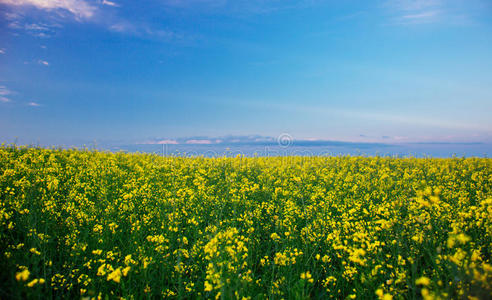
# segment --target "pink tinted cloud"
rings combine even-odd
[[[188,140],[187,139],[186,144],[213,144],[213,142],[209,140],[205,140],[191,139],[192,140]]]

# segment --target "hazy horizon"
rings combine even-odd
[[[274,156],[338,156],[343,155],[401,157],[490,157],[492,153],[492,143],[472,142],[363,142],[309,139],[296,139],[287,133],[283,133],[276,137],[268,137],[259,135],[210,137],[201,136],[177,138],[155,138],[130,143],[122,141],[82,141],[62,144],[22,143],[17,140],[2,145],[8,147],[13,145],[22,146],[50,148],[99,150],[102,151],[138,153],[151,153],[164,156],[176,155],[180,156],[229,157],[240,155],[252,157],[259,156],[269,157]]]

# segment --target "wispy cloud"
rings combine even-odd
[[[271,136],[254,135],[234,136],[223,136],[215,137],[211,136],[195,137],[183,137],[172,139],[154,139],[143,142],[136,142],[137,145],[178,145],[185,146],[209,145],[227,147],[255,146],[271,147],[280,146],[284,147],[292,145],[313,147],[314,146],[329,146],[334,147],[339,146],[343,147],[352,146],[357,142],[357,146],[382,146],[389,143],[395,143],[408,141],[406,137],[396,136],[380,136],[374,137],[363,135],[359,137],[342,140],[338,139],[310,137],[306,138],[298,138],[286,133],[283,133],[275,137]]]
[[[0,96],[3,96],[11,94],[11,91],[9,90],[4,86],[0,86]]]
[[[423,12],[422,12],[414,14],[410,14],[401,16],[402,19],[413,20],[418,20],[435,18],[439,13],[439,11],[425,11]]]
[[[154,142],[150,142],[150,144],[156,143],[154,144],[169,145],[175,145],[179,143],[175,140],[167,139],[163,139],[165,140],[159,140]]]
[[[49,38],[56,34],[61,27],[62,29],[62,24],[68,20],[74,19],[79,22],[84,21],[97,21],[96,14],[98,16],[101,8],[86,0],[0,0],[0,6],[4,5],[9,9],[1,10],[1,14],[7,22],[7,27],[15,31],[12,33],[17,36],[21,31],[30,35],[41,38]],[[101,1],[100,5],[104,5]]]
[[[116,3],[111,1],[105,0],[103,0],[102,3],[104,5],[112,6],[114,7],[118,7],[120,6]]]
[[[185,40],[189,40],[194,39],[190,36],[186,36],[186,37],[182,34],[169,29],[157,29],[152,27],[148,24],[137,24],[131,23],[127,21],[120,21],[109,26],[109,31],[125,34],[132,35],[144,38],[157,39],[163,41],[167,41],[171,40],[174,41]]]
[[[387,1],[385,5],[389,9],[391,14],[395,16],[392,17],[394,23],[401,24],[413,24],[428,23],[437,21],[441,16],[443,12],[443,6],[442,0],[394,0],[390,1]]]
[[[199,144],[204,145],[208,145],[213,144],[213,141],[206,139],[191,139],[184,142],[187,144],[192,144],[197,145]]]
[[[55,32],[55,30],[62,27],[59,23],[49,23],[51,24],[43,23],[32,23],[26,22],[22,20],[22,16],[20,16],[16,19],[12,20],[8,25],[9,28],[19,30],[23,30],[29,34],[33,36],[45,38],[51,37]]]
[[[0,0],[0,3],[18,9],[14,9],[2,13],[8,22],[8,27],[13,30],[22,31],[33,36],[43,38],[48,38],[54,36],[58,30],[63,27],[64,17],[71,16],[75,17],[78,21],[89,21],[100,26],[108,28],[112,32],[132,35],[144,38],[164,40],[183,40],[184,36],[173,30],[165,28],[157,28],[149,23],[141,22],[134,22],[111,14],[107,14],[103,7],[112,7],[116,8],[120,6],[117,2],[106,0],[97,0],[93,1],[83,0]],[[34,7],[44,12],[56,12],[56,14],[42,15],[41,21],[34,16],[37,16],[28,10],[20,9],[26,7]],[[181,1],[177,1],[175,5],[182,5]],[[169,5],[164,2],[164,6]]]
[[[5,54],[6,52],[4,48],[0,48],[0,54]]]
[[[42,105],[36,102],[30,101],[32,102],[28,102],[27,105],[33,107],[38,107]]]
[[[162,4],[167,7],[191,10],[199,10],[206,13],[215,13],[220,12],[230,14],[265,14],[288,10],[307,8],[317,5],[324,0],[292,0],[276,1],[254,0],[237,0],[233,1],[227,0],[162,0]]]
[[[38,9],[49,11],[58,10],[68,11],[69,12],[78,18],[83,19],[91,18],[95,13],[96,7],[83,0],[0,0],[0,3],[13,6],[21,6],[34,7]]]
[[[38,15],[29,11],[29,10],[20,9],[20,6],[15,6],[13,10],[8,10],[2,13],[3,16],[7,22],[7,27],[14,31],[13,34],[17,35],[21,32],[26,33],[32,36],[43,38],[48,38],[53,36],[62,27],[63,17],[60,17],[60,14],[46,14]],[[0,4],[2,4],[4,0],[0,0]]]
[[[476,22],[475,17],[483,11],[483,2],[479,0],[387,0],[384,5],[390,17],[391,23],[401,25],[414,25],[436,23],[441,23],[460,25],[472,24]]]
[[[0,102],[4,103],[11,102],[11,99],[7,97],[7,96],[12,94],[12,90],[11,92],[6,86],[0,86]]]
[[[18,94],[16,92],[12,91],[5,86],[4,85],[0,85],[0,102],[3,103],[13,102],[9,96],[14,94]],[[25,105],[32,107],[36,107],[43,106],[39,103],[34,101],[31,101],[24,104]]]
[[[178,0],[164,0],[163,3],[165,6],[182,7],[193,7],[200,6],[217,7],[221,7],[227,5],[228,1],[226,0],[190,0],[186,1]]]
[[[119,22],[109,26],[109,29],[112,31],[121,33],[130,32],[132,33],[136,31],[136,27],[131,24],[127,22]]]
[[[26,30],[39,31],[46,31],[50,29],[45,25],[41,24],[40,24],[25,24],[24,27]]]
[[[49,66],[50,65],[49,62],[42,60],[38,60],[38,64],[44,65],[45,66]]]
[[[414,11],[425,10],[434,7],[439,6],[442,4],[442,0],[392,0],[387,2],[387,5],[391,6],[403,11]]]
[[[189,137],[183,137],[171,139],[169,138],[157,138],[148,140],[143,142],[137,144],[152,144],[175,145],[230,145],[253,144],[274,144],[278,143],[277,138],[258,135],[254,135],[240,136],[228,135],[230,136],[214,137],[201,136]]]

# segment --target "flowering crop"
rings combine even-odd
[[[492,159],[468,158],[433,159],[370,157],[302,157],[208,158],[160,157],[155,155],[115,153],[81,150],[60,150],[5,146],[0,149],[0,298],[127,298],[302,299],[306,298],[423,299],[483,299],[492,297],[492,266],[490,261],[492,248]]]

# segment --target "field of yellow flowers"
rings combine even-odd
[[[3,146],[0,151],[0,298],[121,298],[130,299],[153,298],[294,299],[314,298],[361,299],[484,299],[492,297],[492,189],[492,160],[485,158],[452,158],[448,159],[365,157],[266,157],[207,158],[163,157],[147,154],[108,153],[84,150],[64,150]]]

